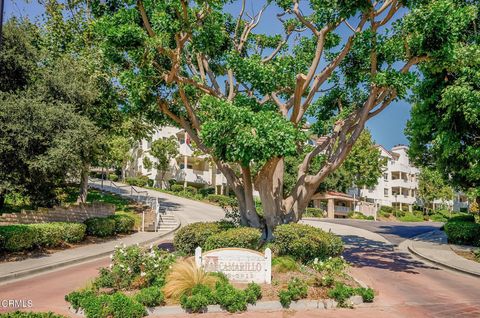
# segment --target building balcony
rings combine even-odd
[[[174,177],[177,181],[182,182],[186,181],[188,183],[203,185],[207,185],[211,184],[211,173],[212,172],[208,171],[189,169],[180,169],[175,172]]]
[[[388,186],[393,187],[398,187],[410,189],[411,188],[416,188],[417,184],[416,182],[411,181],[404,179],[393,179],[388,181]]]

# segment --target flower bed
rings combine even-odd
[[[202,268],[198,268],[190,255],[196,244],[212,248],[227,247],[243,247],[264,249],[260,241],[260,231],[249,228],[236,227],[227,222],[191,224],[178,231],[175,237],[176,252],[171,253],[154,248],[144,249],[136,246],[118,248],[112,256],[112,263],[109,268],[101,269],[100,274],[87,289],[73,292],[66,296],[73,309],[84,313],[85,317],[126,317],[121,308],[129,306],[128,317],[141,317],[148,314],[147,308],[155,306],[178,305],[188,312],[204,312],[209,305],[218,305],[224,310],[230,312],[246,311],[250,303],[254,304],[261,299],[278,301],[287,309],[292,303],[302,299],[319,300],[327,298],[335,298],[340,306],[352,306],[349,300],[352,295],[360,295],[364,301],[373,301],[373,290],[361,288],[346,272],[348,265],[339,255],[343,249],[340,238],[310,226],[294,224],[279,226],[276,231],[276,240],[269,244],[276,256],[273,260],[272,284],[250,284],[231,282],[222,273],[207,273]],[[309,252],[300,252],[305,237],[314,242],[308,245]],[[124,305],[117,307],[117,302]]]

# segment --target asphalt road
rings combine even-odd
[[[438,222],[396,222],[374,221],[361,220],[343,219],[321,219],[322,222],[341,224],[363,229],[376,233],[384,237],[393,244],[397,245],[403,241],[426,232],[432,231],[442,227],[444,223]]]

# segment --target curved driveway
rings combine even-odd
[[[480,279],[449,271],[427,264],[412,256],[408,251],[400,249],[396,246],[406,239],[441,227],[441,223],[425,222],[419,223],[381,222],[350,220],[317,220],[309,219],[302,222],[339,233],[346,244],[345,257],[352,265],[351,271],[354,277],[364,282],[375,290],[377,294],[375,302],[355,312],[351,317],[437,317],[441,318],[460,317],[480,317]],[[341,313],[340,317],[347,317],[349,314]],[[306,314],[298,317],[309,317]]]

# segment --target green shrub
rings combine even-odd
[[[480,246],[480,224],[471,222],[461,221],[452,221],[453,217],[452,219],[444,225],[444,230],[447,236],[450,243],[457,244],[464,244],[469,245]]]
[[[328,275],[338,276],[342,275],[347,268],[348,267],[348,263],[341,257],[332,257],[334,258],[329,258],[325,260],[320,260],[315,259],[311,267],[317,271]]]
[[[318,208],[312,208],[308,207],[310,208],[306,208],[304,213],[303,216],[306,217],[320,217],[318,218],[324,217],[324,212],[322,209]]]
[[[254,305],[262,296],[261,289],[260,285],[257,284],[253,282],[248,284],[246,289],[244,291],[246,295],[246,299],[247,303]]]
[[[197,190],[198,192],[197,188],[196,188],[192,186],[187,186],[184,191],[187,193],[192,194],[190,195],[194,195],[197,194]]]
[[[423,216],[419,216],[412,213],[406,213],[406,214],[400,217],[399,218],[400,221],[405,222],[419,222],[424,221]]]
[[[355,290],[355,294],[360,295],[362,298],[364,302],[368,302],[369,303],[373,302],[375,295],[374,297],[374,293],[373,289],[369,288],[358,288]]]
[[[180,299],[180,303],[182,308],[189,312],[197,313],[205,311],[207,306],[213,303],[213,297],[212,292],[208,286],[203,285],[199,284],[194,287],[191,292],[191,295],[182,295]]]
[[[74,243],[82,241],[84,239],[86,232],[86,225],[82,223],[63,223],[63,230],[64,228],[63,238],[64,242],[69,243]]]
[[[261,233],[259,229],[246,227],[241,227],[239,228],[234,228],[224,231],[218,233],[210,236],[205,242],[204,246],[205,250],[210,250],[220,248],[235,247],[239,248],[256,249],[258,248],[260,239],[261,237]]]
[[[118,175],[114,174],[109,174],[108,177],[108,179],[115,182],[119,180],[119,179]]]
[[[117,292],[111,295],[103,294],[96,295],[94,292],[89,290],[90,291],[75,291],[65,296],[65,300],[69,302],[74,310],[83,309],[86,318],[108,318],[112,317],[119,318],[140,318],[146,315],[145,307],[133,299],[119,292]]]
[[[111,218],[94,217],[86,220],[84,222],[86,226],[86,232],[88,235],[100,237],[106,237],[111,236],[115,234],[115,230],[116,224],[115,220]]]
[[[336,284],[335,282],[335,287],[329,290],[327,294],[328,294],[328,297],[335,299],[338,303],[340,307],[344,307],[346,305],[346,301],[352,296],[354,295],[354,288],[351,287],[343,283],[337,282]]]
[[[162,292],[159,287],[155,286],[154,286],[146,288],[142,289],[141,289],[139,293],[135,295],[135,300],[140,303],[144,305],[144,306],[151,307],[157,306],[163,303],[164,299],[164,296]]]
[[[5,318],[66,318],[66,316],[60,315],[50,312],[45,313],[43,312],[28,312],[14,311],[16,312],[6,313],[0,314],[0,317]]]
[[[273,233],[274,237],[272,248],[277,256],[290,255],[295,259],[303,262],[307,262],[317,258],[324,259],[330,257],[339,256],[343,250],[343,244],[340,237],[309,225],[292,223],[277,226]]]
[[[0,250],[4,249],[5,241],[5,237],[2,235],[0,235]]]
[[[475,222],[475,218],[473,214],[461,214],[456,216],[455,216],[449,219],[449,222]]]
[[[37,231],[33,228],[27,225],[9,225],[5,226],[0,226],[0,234],[4,239],[4,249],[9,252],[13,252],[27,250],[33,248],[35,244],[37,237]]]
[[[207,188],[202,188],[198,190],[198,193],[204,197],[208,197],[206,196],[211,195],[215,193],[215,188],[213,187],[205,187]]]
[[[172,186],[171,184],[170,190],[174,192],[180,192],[184,190],[184,186],[179,184],[173,184]]]
[[[144,306],[123,294],[119,292],[115,292],[110,298],[108,305],[109,312],[112,314],[106,316],[106,317],[125,318],[136,318],[145,317],[146,313]]]
[[[222,231],[233,227],[232,223],[224,222],[196,222],[198,223],[193,223],[181,228],[175,233],[174,240],[174,246],[176,251],[189,255],[194,254],[195,248],[199,246],[203,248],[206,242],[209,237]]]
[[[285,308],[289,308],[292,301],[296,301],[307,297],[308,285],[303,281],[297,278],[292,278],[289,282],[286,290],[281,290],[278,295],[281,305]]]
[[[211,202],[219,204],[221,206],[226,206],[237,205],[237,200],[234,198],[228,196],[212,194],[207,196],[207,200]]]
[[[247,295],[245,291],[238,289],[234,287],[229,283],[217,282],[214,293],[214,299],[216,303],[229,312],[233,313],[234,312],[245,311],[247,308]]]
[[[63,241],[63,227],[58,223],[42,223],[40,224],[31,224],[27,226],[31,227],[36,232],[36,236],[34,244],[39,247],[56,247],[62,245]]]
[[[449,219],[445,215],[438,213],[428,216],[431,221],[438,222],[447,222]]]
[[[288,256],[282,256],[278,257],[274,257],[272,260],[272,268],[275,272],[280,273],[291,272],[298,271],[300,268],[299,264],[292,257]]]
[[[132,186],[144,187],[148,185],[153,185],[153,181],[152,179],[150,183],[150,179],[146,176],[142,176],[138,177],[130,177],[125,179],[126,183]]]
[[[135,220],[132,216],[125,214],[117,214],[110,216],[107,218],[114,220],[115,224],[115,233],[120,234],[126,234],[130,233],[133,229],[135,225]]]
[[[334,288],[328,291],[328,297],[335,299],[338,303],[340,307],[344,307],[347,305],[346,302],[351,296],[357,295],[361,296],[364,302],[373,302],[374,296],[374,291],[370,288],[354,288],[343,283],[336,283]]]

